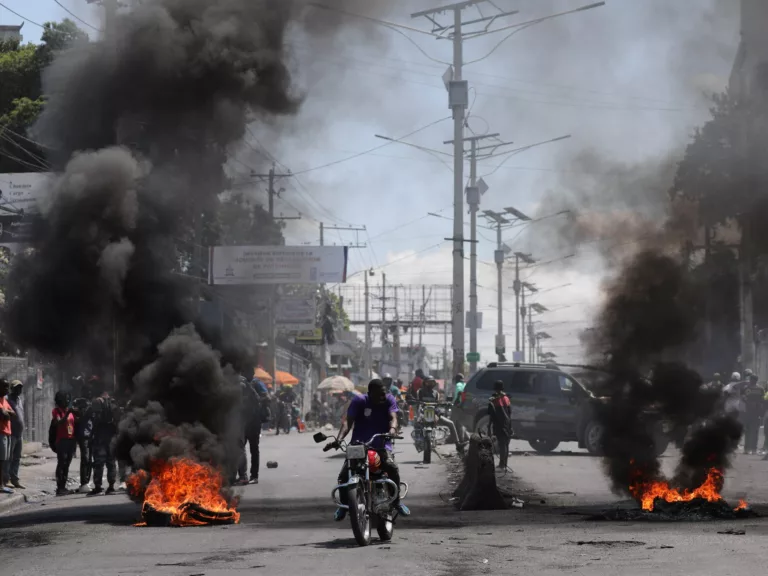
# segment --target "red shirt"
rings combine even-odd
[[[417,376],[413,380],[411,384],[412,395],[416,395],[417,394],[423,383],[423,379],[422,378]]]
[[[11,418],[0,415],[0,434],[10,436],[12,433]],[[10,411],[12,409],[9,403],[5,397],[1,397],[0,400],[0,408]]]
[[[63,417],[66,415],[66,420],[58,424],[56,434],[56,438],[57,442],[63,439],[71,439],[75,437],[74,431],[75,427],[75,419],[72,413],[67,414],[66,411],[57,407],[52,410],[52,418],[55,420]]]

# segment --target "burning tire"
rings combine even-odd
[[[595,420],[591,420],[586,426],[584,432],[584,445],[589,453],[597,456],[602,455],[603,449],[603,442],[604,428],[602,424]]]
[[[560,442],[556,440],[550,439],[536,439],[528,441],[530,445],[536,452],[544,454],[550,453],[558,447]]]

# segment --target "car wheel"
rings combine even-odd
[[[549,453],[556,449],[560,442],[555,440],[549,439],[537,439],[535,440],[530,440],[529,443],[532,448],[537,452],[544,454]]]
[[[601,455],[603,450],[603,444],[604,426],[595,420],[591,420],[587,425],[584,432],[584,443],[588,452],[593,455]]]

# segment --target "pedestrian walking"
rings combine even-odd
[[[8,396],[8,401],[14,413],[11,419],[10,458],[9,461],[8,478],[13,487],[20,489],[25,489],[25,486],[21,484],[19,476],[21,458],[23,446],[24,414],[24,402],[22,397],[23,387],[23,383],[18,380],[13,380],[10,385],[10,393]]]
[[[490,417],[491,431],[497,441],[499,453],[499,469],[506,469],[508,463],[509,445],[511,437],[511,404],[509,398],[504,392],[504,388],[503,381],[499,380],[494,383],[494,393],[489,400],[488,411]]]
[[[67,484],[70,465],[76,449],[75,428],[75,417],[71,408],[69,395],[63,391],[58,391],[54,398],[55,406],[52,412],[52,425],[55,441],[54,450],[57,455],[56,480],[57,484],[56,496],[61,496],[69,494]]]
[[[755,454],[757,450],[759,430],[762,418],[765,412],[764,393],[763,389],[758,384],[758,377],[754,374],[750,374],[747,383],[741,392],[745,407],[744,415],[745,433],[745,443],[744,454]]]
[[[7,494],[13,494],[14,492],[10,485],[9,470],[11,455],[12,419],[15,414],[11,406],[6,397],[11,389],[9,383],[4,377],[0,381],[0,491]]]
[[[108,485],[105,494],[109,495],[115,493],[115,485],[117,477],[117,468],[115,456],[112,447],[112,442],[117,433],[117,427],[120,417],[118,404],[106,391],[102,389],[101,395],[93,400],[90,411],[90,418],[92,433],[91,437],[93,458],[93,479],[94,487],[87,496],[95,496],[103,493],[103,478],[105,465],[107,470],[107,479]]]

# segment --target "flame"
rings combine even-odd
[[[227,513],[232,515],[235,523],[239,522],[240,515],[222,494],[223,482],[222,474],[210,465],[201,463],[185,458],[174,458],[169,460],[154,460],[150,465],[150,472],[141,469],[127,478],[126,482],[130,494],[135,498],[143,499],[144,505],[148,505],[158,512],[171,514],[171,525],[176,526],[197,526],[207,524],[189,515],[189,504],[197,505],[212,513]]]
[[[699,498],[712,502],[721,501],[720,488],[723,484],[723,475],[721,471],[715,468],[711,468],[704,482],[698,487],[692,490],[672,488],[667,481],[660,481],[638,482],[630,486],[630,492],[641,504],[643,510],[651,512],[654,508],[654,500],[659,498],[668,502],[687,502]]]
[[[738,505],[734,510],[738,511],[739,510],[744,510],[748,509],[748,504],[746,500],[740,499]]]

